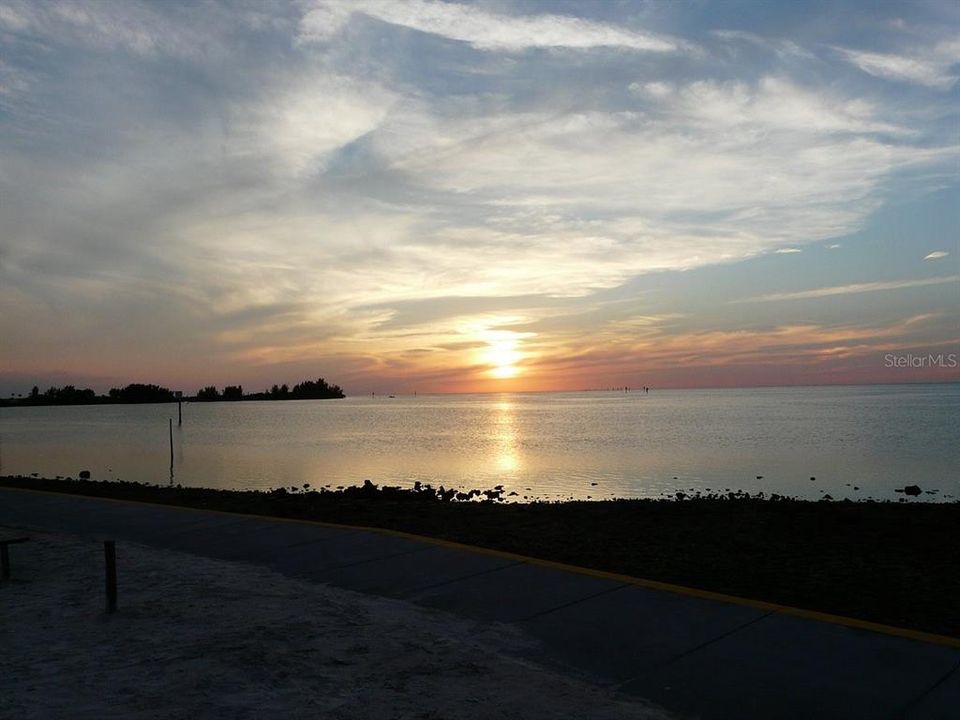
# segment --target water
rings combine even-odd
[[[679,490],[773,492],[815,499],[821,496],[899,498],[894,489],[911,483],[940,493],[920,496],[927,500],[960,498],[960,448],[955,433],[960,424],[960,384],[655,391],[648,393],[567,393],[355,398],[345,400],[184,404],[184,427],[176,427],[176,404],[0,408],[0,474],[76,475],[85,468],[97,479],[121,479],[163,484],[171,482],[167,418],[174,418],[174,484],[224,488],[335,487],[359,484],[368,478],[377,483],[409,486],[415,481],[468,489],[501,485],[521,498],[659,497]]]

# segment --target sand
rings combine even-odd
[[[492,719],[573,718],[668,718],[666,712],[558,667],[544,668],[523,657],[535,649],[535,642],[514,626],[476,622],[394,601],[289,578],[257,566],[213,560],[122,543],[117,548],[120,610],[109,617],[104,611],[102,544],[78,537],[31,533],[32,542],[12,547],[13,580],[0,583],[0,717],[21,720],[57,718],[137,719],[196,718]],[[2,536],[17,534],[0,528]]]

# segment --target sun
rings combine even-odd
[[[509,380],[524,374],[528,370],[527,363],[532,354],[522,346],[525,341],[535,336],[535,333],[501,329],[505,326],[525,323],[525,318],[514,316],[491,316],[477,319],[465,325],[461,332],[477,344],[471,353],[471,358],[478,373],[487,378],[495,380]]]
[[[514,377],[519,373],[519,369],[513,365],[504,364],[496,366],[490,370],[490,376],[499,379],[506,379]]]
[[[490,337],[487,341],[487,346],[482,355],[482,362],[490,367],[488,373],[491,377],[499,379],[509,379],[517,376],[520,372],[517,363],[523,359],[523,354],[517,349],[518,338],[511,333],[496,333],[496,337]]]

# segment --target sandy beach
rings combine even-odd
[[[25,720],[56,717],[161,719],[170,718],[512,718],[666,718],[664,711],[557,668],[543,668],[523,658],[535,642],[509,625],[480,623],[394,601],[292,579],[255,566],[213,560],[122,543],[117,548],[120,611],[109,617],[104,610],[102,545],[88,538],[32,533],[30,542],[13,548],[13,579],[0,584],[0,692],[5,699],[1,717]],[[4,537],[18,533],[3,528]]]

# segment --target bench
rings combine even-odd
[[[6,580],[10,578],[9,545],[23,543],[29,541],[29,537],[16,537],[14,538],[0,539],[0,579]]]

